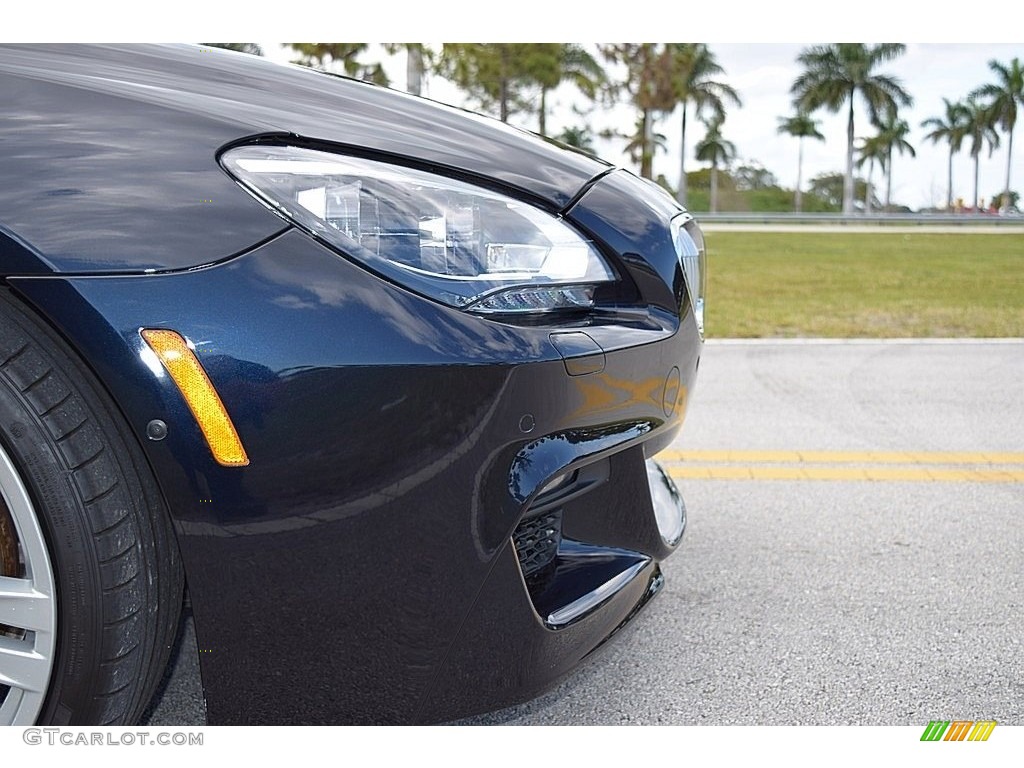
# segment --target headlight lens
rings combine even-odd
[[[449,305],[479,312],[533,312],[592,306],[595,286],[614,280],[614,273],[593,246],[561,219],[528,204],[475,185],[431,173],[372,160],[297,147],[248,145],[230,149],[220,157],[224,166],[247,190],[295,223],[383,275]]]
[[[706,256],[704,239],[700,228],[689,214],[684,213],[672,218],[673,235],[676,251],[684,274],[687,290],[690,297],[700,338],[704,339],[704,311],[706,280]]]

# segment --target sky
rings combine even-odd
[[[916,101],[904,114],[918,158],[895,158],[892,201],[916,208],[945,202],[947,148],[924,142],[920,121],[943,113],[942,97],[959,98],[990,78],[987,61],[1024,58],[1024,2],[966,4],[961,0],[895,3],[891,0],[859,0],[855,5],[823,4],[818,0],[731,0],[727,3],[693,5],[671,0],[646,0],[637,6],[555,3],[548,0],[517,0],[509,4],[485,5],[476,0],[375,0],[371,3],[307,2],[283,6],[254,0],[177,0],[174,6],[143,12],[136,0],[104,0],[102,14],[91,3],[54,0],[44,4],[19,3],[5,9],[0,40],[14,42],[175,42],[213,40],[307,40],[322,37],[345,40],[480,40],[491,42],[621,40],[708,41],[745,105],[731,111],[723,130],[744,161],[758,161],[791,188],[796,182],[797,140],[776,134],[778,116],[791,114],[789,87],[799,72],[795,59],[801,49],[815,41],[838,38],[853,41],[884,39],[907,42],[907,53],[884,68],[901,79]],[[842,116],[818,113],[827,142],[806,141],[804,178],[844,170],[845,126]],[[669,152],[657,156],[654,169],[675,185],[679,172],[679,114],[661,121],[658,127],[669,139]],[[987,199],[1003,189],[1007,157],[1005,138],[991,158],[982,155],[979,194]],[[631,129],[634,117],[625,104],[617,109],[596,111],[588,118],[596,132],[604,128]],[[967,153],[959,154],[954,164],[955,195],[971,198],[973,166]],[[557,108],[548,130],[583,122],[571,113],[572,91],[566,87],[556,96]],[[1010,186],[1024,193],[1024,129],[1018,126]],[[427,84],[429,97],[463,106],[463,96],[450,85],[434,77]],[[630,167],[619,143],[598,142],[597,151],[609,161]],[[687,145],[687,168],[699,167],[691,154],[703,128],[691,121]],[[399,59],[387,66],[396,87],[404,87],[404,64]],[[287,62],[291,56],[275,43],[263,43],[270,58]],[[865,114],[857,113],[857,136],[870,132]]]
[[[1015,57],[1024,59],[1024,44],[908,43],[906,53],[878,70],[896,76],[915,101],[899,113],[911,126],[910,142],[917,156],[897,155],[893,161],[892,202],[916,209],[944,205],[946,198],[948,145],[927,143],[921,121],[944,113],[943,96],[955,101],[993,78],[987,64],[992,58],[1005,63]],[[791,188],[796,185],[798,140],[778,133],[778,117],[792,114],[790,87],[802,69],[795,59],[809,43],[717,43],[710,46],[726,73],[722,78],[738,91],[744,105],[730,109],[722,133],[736,146],[739,162],[757,162],[773,173],[782,185]],[[566,126],[588,124],[596,134],[607,127],[625,132],[632,129],[636,115],[626,103],[611,109],[597,108],[585,117],[572,113],[573,103],[583,108],[588,103],[569,85],[557,90],[548,124],[549,133],[556,133]],[[821,111],[815,114],[826,141],[805,140],[803,184],[818,173],[842,172],[845,163],[846,109],[837,114]],[[668,151],[656,155],[654,169],[675,186],[679,175],[681,112],[677,112],[658,121],[656,129],[667,136]],[[979,168],[979,195],[987,202],[1004,188],[1007,158],[1005,134],[1001,134],[1001,145],[990,157],[983,151]],[[973,195],[973,162],[965,148],[954,159],[954,196],[970,201]],[[438,76],[429,77],[424,95],[458,106],[470,106],[462,92]],[[382,60],[395,88],[405,87],[404,54],[392,58],[376,46],[364,58]],[[597,153],[612,163],[634,167],[622,150],[623,140],[597,140]],[[703,166],[693,159],[694,147],[705,129],[692,115],[692,108],[687,130],[686,169],[695,170]],[[1018,136],[1011,171],[1011,188],[1024,192],[1024,138]],[[268,58],[287,63],[294,54],[277,43],[262,43]],[[873,133],[865,110],[858,108],[854,117],[857,138]],[[513,116],[512,124],[536,131],[534,115]],[[880,198],[885,198],[880,173],[876,168],[874,180]],[[1019,124],[1016,134],[1024,133]]]

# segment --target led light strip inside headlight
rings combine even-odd
[[[252,145],[233,148],[222,155],[221,163],[245,188],[289,220],[326,241],[333,247],[394,281],[452,306],[483,313],[520,313],[591,307],[596,285],[614,280],[613,272],[594,247],[560,218],[513,198],[457,180],[414,169],[371,160],[297,147]]]

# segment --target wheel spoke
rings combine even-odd
[[[50,671],[50,660],[35,650],[34,643],[0,637],[0,684],[26,691],[41,692],[45,691]]]
[[[52,631],[52,606],[50,597],[35,589],[32,583],[28,580],[0,577],[0,623],[17,629],[36,631]]]
[[[8,543],[13,535],[19,557],[12,560],[9,546],[4,555],[6,575],[0,575],[0,637],[0,685],[8,688],[6,696],[0,697],[0,724],[30,725],[36,722],[42,709],[53,668],[57,622],[56,599],[53,575],[45,540],[30,497],[11,459],[0,445],[0,503],[6,516],[4,535]]]
[[[0,700],[0,724],[15,724],[15,716],[18,711],[24,696],[24,692],[18,689],[11,688],[4,699]]]

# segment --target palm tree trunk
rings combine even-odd
[[[854,145],[854,97],[855,93],[852,89],[848,95],[850,106],[848,116],[846,170],[844,178],[843,201],[843,213],[847,215],[852,214],[854,210],[854,192],[853,169]]]
[[[539,117],[539,132],[541,136],[546,136],[546,100],[547,88],[542,86],[540,94]]]
[[[717,164],[712,164],[711,175],[711,190],[710,211],[713,213],[717,212],[718,183],[717,170]]]
[[[886,178],[887,182],[885,204],[885,211],[889,213],[891,201],[892,162],[892,150],[890,148],[887,154],[887,163]]]
[[[642,138],[641,157],[641,176],[648,179],[652,179],[653,163],[653,121],[650,109],[644,109],[642,113],[642,130],[643,134]]]
[[[412,94],[419,96],[422,90],[422,81],[424,69],[423,56],[423,43],[409,43],[407,49],[407,91]]]
[[[874,161],[872,159],[869,163],[869,168],[865,191],[864,208],[866,214],[871,214],[871,193]]]
[[[803,143],[804,136],[799,136],[798,153],[798,171],[795,196],[795,212],[800,213],[802,210],[802,193],[801,189],[802,185],[802,169]]]
[[[499,83],[499,115],[501,121],[507,123],[509,115],[507,89],[507,82],[503,77]]]
[[[1005,190],[1000,210],[1003,214],[1007,212],[1010,204],[1010,186],[1013,142],[1013,133],[1014,125],[1010,125],[1008,132],[1007,159],[1006,178]]]
[[[506,75],[507,67],[507,46],[501,45],[499,52],[499,96],[500,118],[502,122],[507,123],[509,116],[509,110],[508,99],[509,101],[508,87],[509,83]]]
[[[953,167],[953,157],[954,153],[952,144],[951,143],[948,162],[947,199],[947,213],[953,210],[953,183],[952,179]]]
[[[978,194],[979,163],[980,154],[979,152],[978,154],[974,155],[975,166],[974,179],[974,192],[973,201],[971,206],[974,212],[977,212],[979,207],[978,202],[979,201]]]
[[[682,103],[682,112],[681,135],[680,174],[677,195],[678,202],[685,207],[687,198],[687,179],[685,167],[686,149],[686,145],[687,103],[684,99]]]

